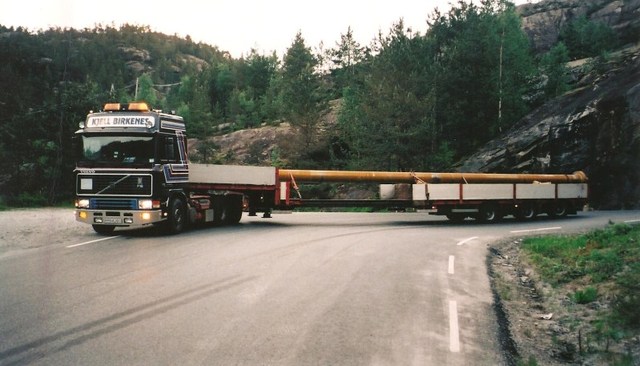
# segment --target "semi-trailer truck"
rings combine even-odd
[[[191,223],[239,223],[245,210],[252,216],[262,211],[267,218],[273,209],[292,209],[303,206],[350,206],[409,207],[429,210],[430,214],[444,215],[453,220],[459,221],[469,217],[488,222],[497,220],[506,215],[513,215],[521,219],[531,219],[539,213],[557,216],[576,213],[585,204],[588,197],[587,177],[582,171],[567,175],[558,174],[419,173],[407,172],[294,170],[254,166],[191,164],[188,158],[185,120],[179,116],[153,109],[145,102],[107,103],[101,111],[89,113],[75,134],[78,157],[75,172],[76,187],[75,214],[77,221],[89,224],[100,234],[109,234],[117,227],[161,226],[170,234],[180,233]],[[304,199],[296,193],[299,182],[381,182],[379,200],[322,200]]]

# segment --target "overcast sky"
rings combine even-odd
[[[195,41],[213,45],[237,58],[254,48],[264,54],[275,50],[280,57],[291,44],[297,32],[301,31],[307,46],[315,48],[323,41],[325,48],[332,48],[350,25],[357,41],[366,46],[381,30],[386,36],[392,24],[403,18],[406,26],[416,32],[425,33],[426,21],[436,7],[444,12],[449,8],[450,0],[324,0],[316,2],[309,2],[302,0],[183,0],[170,2],[159,0],[117,0],[101,1],[79,0],[0,0],[0,24],[5,26],[24,27],[32,31],[54,27],[91,28],[98,24],[119,26],[125,23],[149,26],[155,31],[184,37],[188,35]],[[515,0],[516,4],[526,3],[532,0]]]

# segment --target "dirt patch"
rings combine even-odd
[[[577,304],[571,299],[572,289],[565,287],[553,288],[541,280],[527,260],[526,255],[520,249],[522,240],[511,240],[491,245],[487,262],[493,290],[497,316],[500,323],[500,341],[510,365],[640,365],[640,335],[615,342],[609,336],[598,336],[597,316],[610,307],[610,302],[605,299],[587,304]]]

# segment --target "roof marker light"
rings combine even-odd
[[[129,103],[128,108],[129,111],[135,111],[146,112],[150,111],[150,109],[147,103],[143,102],[132,102],[134,103]]]
[[[120,103],[106,103],[104,106],[104,111],[119,111],[120,109]]]

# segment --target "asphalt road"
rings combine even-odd
[[[524,223],[508,220],[498,224],[480,225],[473,222],[455,224],[419,213],[300,213],[276,215],[271,219],[245,217],[239,226],[195,229],[177,236],[162,236],[151,231],[119,232],[113,237],[100,237],[87,226],[51,228],[50,237],[73,238],[63,243],[55,240],[0,256],[0,365],[148,365],[470,365],[505,364],[497,339],[497,329],[486,266],[487,244],[517,236],[581,231],[614,222],[640,221],[640,211],[619,212],[590,212],[560,220],[538,220]],[[78,235],[56,235],[56,230],[73,230]]]

